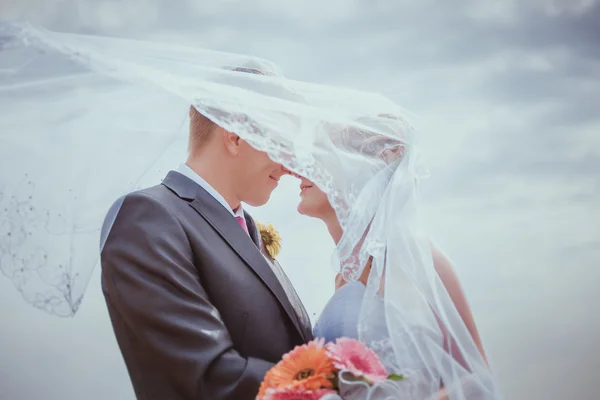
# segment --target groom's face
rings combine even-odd
[[[279,164],[274,162],[268,157],[266,153],[256,150],[244,141],[240,143],[239,153],[237,158],[238,162],[237,187],[240,200],[252,206],[261,206],[267,203],[273,191],[278,185],[280,179],[285,173],[284,168]]]

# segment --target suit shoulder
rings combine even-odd
[[[166,202],[172,198],[177,196],[166,187],[162,183],[154,186],[134,191],[122,197],[129,198],[141,201],[149,201]]]
[[[173,218],[177,200],[182,201],[177,196],[168,189],[162,185],[155,186],[131,192],[118,198],[110,207],[104,219],[101,230],[101,248],[102,248],[112,227],[117,223],[128,221],[129,222],[142,218],[147,219]]]
[[[156,208],[168,210],[172,211],[184,201],[168,188],[162,184],[159,184],[154,186],[134,191],[123,196],[116,201],[115,204],[124,202],[137,205],[151,205]]]

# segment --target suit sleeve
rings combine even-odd
[[[186,399],[254,399],[264,375],[273,364],[263,360],[243,357],[233,348],[230,336],[216,309],[211,303],[200,281],[192,260],[191,247],[185,232],[176,217],[160,203],[146,194],[136,193],[126,197],[107,238],[101,254],[103,290],[107,299],[132,333],[145,349],[147,358]]]

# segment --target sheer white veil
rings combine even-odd
[[[76,314],[93,268],[98,263],[101,228],[107,211],[117,198],[141,187],[159,183],[173,161],[185,157],[188,132],[188,110],[190,105],[222,127],[233,132],[294,172],[308,178],[326,192],[345,232],[337,248],[334,266],[348,280],[356,280],[371,257],[372,268],[361,313],[359,336],[386,360],[386,365],[408,374],[402,388],[374,388],[373,398],[396,398],[400,392],[435,398],[443,383],[450,399],[497,399],[501,397],[484,361],[434,268],[430,241],[419,231],[417,184],[424,171],[418,157],[416,137],[400,106],[380,95],[286,79],[275,64],[258,58],[180,46],[173,44],[49,32],[26,25],[1,24],[0,35],[0,268],[30,304],[62,317]],[[372,328],[375,316],[386,323],[385,334]],[[384,316],[370,312],[383,302]],[[408,358],[418,359],[423,368],[413,368]]]

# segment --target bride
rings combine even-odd
[[[332,264],[338,274],[335,293],[315,326],[315,334],[330,340],[343,336],[356,337],[378,353],[385,365],[408,378],[395,385],[374,385],[362,398],[381,399],[501,399],[466,302],[448,260],[429,241],[419,227],[417,185],[422,173],[414,130],[397,104],[380,95],[286,79],[276,65],[257,58],[163,44],[55,33],[20,27],[1,27],[0,79],[13,74],[15,83],[2,87],[11,93],[11,102],[4,102],[0,126],[20,126],[18,134],[5,136],[13,141],[9,151],[0,149],[0,171],[26,171],[25,175],[3,174],[0,200],[7,203],[3,217],[20,236],[0,240],[0,249],[10,251],[0,266],[29,303],[56,315],[71,316],[76,313],[97,258],[100,228],[112,200],[160,178],[182,136],[187,137],[185,118],[189,105],[219,126],[235,134],[302,179],[301,213],[324,220],[337,246]],[[72,68],[59,73],[53,68],[39,68],[57,62]],[[235,68],[264,71],[261,75],[239,72]],[[61,134],[49,139],[48,125]],[[131,157],[130,148],[136,148],[136,157]]]
[[[357,281],[346,282],[341,273],[337,274],[335,282],[335,293],[330,299],[321,314],[314,328],[314,337],[324,338],[326,342],[333,342],[337,339],[344,337],[359,339],[359,334],[358,330],[362,303],[368,283],[373,259],[369,259]],[[487,363],[481,340],[468,304],[457,277],[449,261],[443,253],[433,247],[432,252],[434,267],[451,298],[477,347],[482,358]],[[334,242],[339,243],[343,233],[340,223],[324,192],[317,187],[314,183],[303,177],[296,175],[300,180],[301,200],[298,206],[298,210],[301,214],[322,220],[325,224]],[[383,310],[379,309],[377,312],[381,320],[372,322],[382,330],[385,330]],[[412,368],[423,368],[416,357]],[[439,398],[449,398],[443,389],[439,394]],[[445,336],[444,326],[439,326]],[[407,368],[406,360],[402,367]],[[460,352],[455,355],[460,358]]]
[[[426,338],[435,340],[434,344],[451,357],[451,361],[463,371],[472,371],[469,367],[476,363],[479,369],[484,363],[487,368],[487,359],[471,312],[454,270],[445,255],[435,247],[423,245],[423,249],[430,251],[433,267],[432,279],[441,283],[440,287],[446,292],[459,318],[453,322],[461,321],[467,338],[476,346],[476,353],[463,352],[452,337],[451,327],[445,326],[441,319],[434,313],[436,324],[429,326],[429,332],[405,325],[406,332],[395,331],[391,336],[386,321],[386,294],[385,273],[373,273],[373,256],[369,255],[361,265],[353,261],[355,274],[349,281],[345,279],[344,272],[348,272],[348,265],[341,265],[335,281],[335,293],[325,307],[314,328],[314,335],[330,342],[343,337],[361,339],[375,347],[389,370],[400,371],[410,378],[394,389],[393,398],[438,398],[442,399],[457,398],[498,398],[494,392],[476,384],[473,378],[466,372],[458,384],[437,368],[443,368],[441,364],[433,367],[423,355]],[[334,142],[342,144],[347,150],[349,146],[360,148],[360,152],[384,164],[391,170],[401,170],[404,159],[411,157],[412,146],[367,132],[346,129],[335,135]],[[306,177],[293,173],[300,181],[300,202],[297,209],[301,214],[322,220],[338,248],[345,241],[344,230],[327,194]],[[409,179],[396,186],[396,195],[391,197],[396,209],[403,208],[401,191],[412,192],[417,181]],[[386,219],[385,225],[403,224],[403,220],[397,221]],[[390,185],[392,175],[399,172],[393,171],[382,185]],[[364,239],[352,252],[356,254],[358,248],[364,246]],[[374,343],[387,343],[378,349]],[[370,222],[364,235],[369,235]],[[409,304],[399,304],[400,307],[409,307]],[[389,357],[395,351],[398,357]]]

